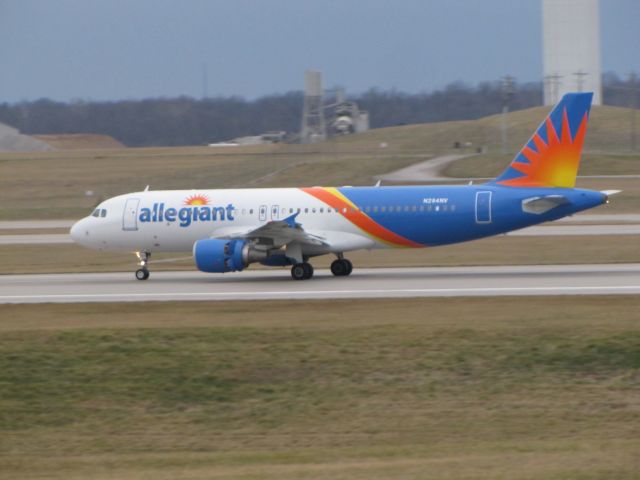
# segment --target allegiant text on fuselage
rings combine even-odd
[[[199,222],[234,221],[234,207],[231,203],[224,207],[218,207],[205,205],[189,206],[178,208],[169,207],[165,209],[165,203],[154,203],[151,208],[140,208],[139,221],[143,223],[150,222],[165,222],[169,223],[178,222],[180,227],[188,227],[193,222]]]

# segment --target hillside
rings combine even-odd
[[[225,188],[328,185],[365,185],[374,183],[374,177],[427,159],[435,155],[453,151],[453,143],[470,141],[475,145],[486,145],[489,153],[459,162],[455,175],[461,177],[487,177],[505,166],[512,154],[504,155],[499,154],[500,117],[492,116],[473,121],[421,124],[372,130],[362,134],[338,138],[320,144],[306,145],[272,145],[226,149],[202,147],[93,149],[62,151],[0,154],[0,189],[3,193],[3,201],[0,207],[0,219],[31,218],[75,218],[85,213],[104,198],[142,189],[148,184],[153,189],[195,188]],[[585,156],[582,171],[592,175],[613,174],[640,174],[640,152],[630,155],[628,143],[630,110],[612,107],[601,107],[594,110],[587,139],[587,151],[594,152]],[[509,114],[509,135],[512,150],[519,149],[548,111],[544,108],[535,108]],[[638,210],[635,200],[625,206],[625,197],[619,196],[616,205],[624,206],[624,211]],[[627,195],[635,195],[637,181],[619,186]],[[616,188],[611,181],[605,188]],[[89,190],[93,195],[84,195]]]
[[[46,143],[55,149],[60,150],[93,149],[125,148],[123,144],[111,136],[98,134],[57,134],[55,135],[32,135],[31,137]]]
[[[419,151],[437,153],[453,151],[454,142],[472,142],[472,148],[485,147],[489,153],[501,152],[501,115],[493,115],[476,120],[418,124],[371,130],[358,135],[336,139],[332,142],[346,146],[357,146],[362,149],[378,149],[381,142],[385,142],[388,150],[410,152]],[[637,124],[640,124],[640,112],[626,108],[606,106],[599,106],[592,109],[585,146],[585,152],[631,153],[632,115],[636,114]],[[550,107],[537,107],[508,113],[508,151],[515,152],[528,140],[534,130],[549,112]],[[638,126],[638,152],[640,155],[640,126]]]

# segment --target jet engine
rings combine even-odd
[[[250,244],[242,240],[208,239],[196,241],[193,248],[193,255],[197,268],[201,271],[209,273],[221,273],[237,271],[241,271],[251,263],[266,260],[268,254],[266,251],[257,249]]]

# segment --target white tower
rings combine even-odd
[[[566,92],[590,91],[594,92],[593,105],[601,105],[601,71],[600,50],[599,7],[598,0],[542,0],[543,26],[544,105],[554,105]]]
[[[324,113],[322,75],[319,71],[309,70],[305,72],[305,85],[303,111],[301,133],[301,143],[312,143],[325,140],[326,136],[326,131]]]

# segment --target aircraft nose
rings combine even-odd
[[[89,232],[86,223],[86,219],[82,219],[74,224],[71,228],[69,233],[74,242],[81,244],[83,244],[85,239],[89,236]]]

